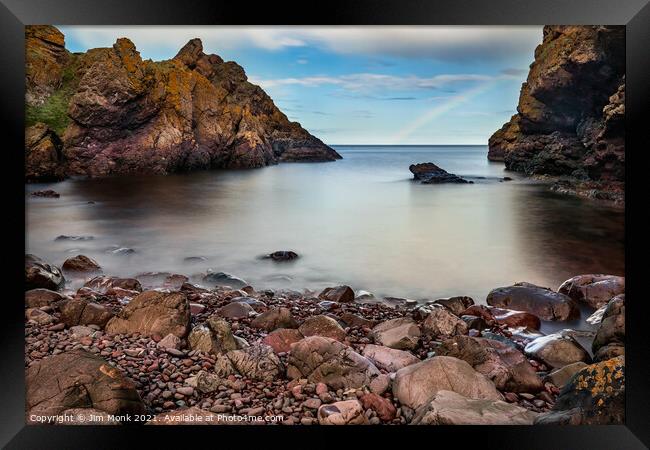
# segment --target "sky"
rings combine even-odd
[[[66,46],[70,51],[81,52],[97,47],[111,47],[118,37],[127,37],[133,41],[144,59],[161,60],[172,58],[185,43],[195,37],[201,38],[205,53],[213,53],[243,66],[250,81],[262,87],[287,116],[330,145],[356,144],[415,145],[435,144],[486,145],[489,136],[503,125],[515,112],[521,85],[534,58],[534,49],[542,41],[542,27],[452,26],[265,27],[221,26],[196,27],[174,26],[109,27],[105,26],[58,26],[65,36]]]

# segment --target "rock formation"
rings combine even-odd
[[[615,200],[622,200],[624,185],[625,42],[623,26],[545,26],[543,42],[537,47],[527,80],[522,86],[516,115],[489,139],[489,160],[504,161],[507,169],[524,172],[530,175],[545,175],[567,177],[556,185],[556,190]]]
[[[130,39],[121,38],[110,48],[91,49],[84,53],[70,53],[64,47],[64,36],[53,26],[27,26],[26,31],[27,125],[39,125],[30,135],[55,134],[45,152],[40,141],[26,141],[27,179],[55,178],[65,175],[105,176],[112,174],[168,173],[203,168],[250,168],[290,161],[330,161],[341,158],[339,154],[294,122],[290,122],[261,88],[248,82],[243,69],[234,62],[224,62],[219,56],[204,54],[199,38],[189,41],[172,60],[158,62],[143,60]],[[57,148],[59,137],[63,148]]]

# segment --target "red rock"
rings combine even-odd
[[[263,343],[272,347],[275,353],[285,353],[291,351],[291,345],[299,341],[304,337],[301,332],[296,329],[290,329],[280,328],[273,331],[263,338],[262,343]]]
[[[366,393],[359,399],[363,405],[364,409],[371,409],[375,411],[380,419],[384,421],[390,421],[394,419],[396,414],[396,409],[393,404],[389,400],[374,393]]]

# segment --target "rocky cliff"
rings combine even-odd
[[[543,34],[543,42],[537,47],[527,80],[522,86],[517,112],[508,122],[489,139],[489,160],[504,161],[507,169],[524,172],[530,175],[545,175],[561,177],[556,190],[621,201],[624,191],[625,164],[624,139],[625,87],[625,27],[593,26],[545,26]]]
[[[53,26],[26,26],[26,102],[27,106],[26,175],[27,180],[59,178],[69,175],[103,176],[113,174],[167,173],[202,168],[250,168],[291,161],[331,161],[342,157],[295,122],[290,122],[261,88],[248,82],[244,70],[234,62],[225,62],[219,56],[204,54],[199,38],[189,41],[172,60],[157,62],[143,60],[131,41],[122,37],[110,48],[92,49],[84,53],[71,53],[65,49],[63,34]]]

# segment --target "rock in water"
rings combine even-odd
[[[98,176],[113,174],[169,173],[182,170],[217,167],[226,168],[245,168],[260,167],[285,161],[331,161],[342,158],[337,152],[309,133],[297,122],[290,122],[261,88],[249,82],[243,69],[234,62],[225,62],[219,56],[204,54],[200,39],[189,41],[173,59],[165,61],[142,60],[133,43],[127,38],[119,38],[112,47],[92,49],[84,53],[70,53],[64,49],[64,37],[56,28],[49,26],[26,26],[27,101],[30,115],[42,116],[41,109],[47,108],[51,96],[63,103],[60,113],[48,119],[50,125],[63,137],[62,170],[66,175],[79,174]]]
[[[524,350],[527,355],[540,359],[553,368],[560,368],[579,361],[586,362],[592,362],[589,354],[571,335],[569,330],[540,337],[527,344]]]
[[[220,285],[230,286],[234,288],[241,288],[248,285],[246,281],[233,275],[223,272],[209,272],[203,277],[203,281],[209,283]]]
[[[118,369],[109,365],[104,359],[84,350],[74,350],[40,360],[28,368],[26,376],[26,397],[27,417],[33,414],[40,415],[56,415],[69,408],[93,408],[112,414],[144,414],[145,408],[132,381],[124,376]]]
[[[470,182],[454,174],[450,174],[433,163],[426,163],[413,164],[408,168],[414,175],[414,179],[420,181],[424,184],[458,183],[470,183]]]
[[[576,373],[562,389],[551,412],[542,415],[537,418],[536,424],[604,425],[615,424],[623,424],[625,420],[625,361],[623,355],[615,358],[587,366]]]
[[[84,255],[79,255],[67,259],[63,264],[61,269],[65,272],[69,272],[73,274],[79,274],[98,273],[102,271],[101,266],[95,261],[89,258]]]
[[[319,294],[319,298],[328,301],[336,302],[341,303],[353,302],[355,297],[354,292],[349,286],[341,285],[343,286],[330,287],[326,288]]]
[[[393,384],[393,393],[400,403],[414,409],[421,407],[436,393],[443,390],[450,390],[468,398],[496,400],[502,400],[502,396],[496,389],[494,383],[476,371],[466,362],[453,357],[443,356],[437,356],[422,362],[411,365],[397,371]]]
[[[411,424],[416,425],[532,425],[537,414],[516,405],[497,400],[469,399],[452,391],[442,390],[437,393],[428,403],[419,409]]]
[[[563,175],[569,176],[576,188],[567,190],[603,198],[620,199],[624,189],[625,155],[624,123],[625,105],[625,28],[620,26],[544,26],[543,41],[537,48],[526,82],[522,85],[516,114],[499,130],[490,137],[488,159],[505,162],[506,169],[524,172],[528,174]]]
[[[614,297],[610,300],[603,314],[602,321],[592,344],[592,349],[595,354],[603,347],[614,344],[620,345],[624,353],[625,333],[625,294]]]
[[[146,335],[157,334],[163,337],[170,333],[180,338],[186,337],[189,331],[190,321],[190,306],[185,294],[178,292],[167,293],[156,291],[145,291],[132,299],[117,316],[111,319],[106,326],[106,332],[110,334],[117,334],[140,333]]]
[[[605,305],[614,297],[625,292],[625,277],[610,275],[591,275],[580,275],[572,278],[566,281],[559,287],[558,292],[565,294],[577,301],[586,304],[595,309],[597,309]]]
[[[276,251],[272,253],[267,255],[263,258],[271,259],[278,262],[289,261],[297,259],[299,256],[298,254],[292,251]]]
[[[494,289],[488,294],[486,301],[488,305],[498,307],[528,312],[535,315],[544,320],[553,321],[564,321],[579,318],[580,312],[574,301],[566,295],[554,292],[549,289],[525,283],[518,283],[512,286],[502,287]]]
[[[41,288],[47,289],[55,291],[63,287],[65,283],[65,280],[60,270],[55,266],[54,266],[32,254],[25,254],[25,290]]]

